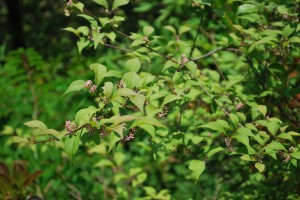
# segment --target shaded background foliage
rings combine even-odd
[[[63,9],[64,1],[35,1],[27,0],[19,1],[19,6],[13,1],[0,1],[0,19],[1,27],[8,27],[0,29],[1,41],[0,94],[2,98],[0,106],[0,127],[1,133],[0,144],[4,147],[0,154],[1,160],[11,165],[16,160],[27,160],[30,173],[42,169],[43,173],[37,178],[36,185],[29,191],[45,198],[104,199],[128,199],[150,195],[150,189],[146,190],[141,186],[152,186],[158,193],[162,190],[161,199],[168,199],[168,193],[175,199],[238,199],[242,198],[255,199],[295,199],[299,197],[299,169],[289,168],[280,161],[267,160],[269,169],[263,175],[255,169],[254,164],[250,165],[236,157],[218,154],[207,162],[205,172],[198,183],[186,178],[189,173],[185,161],[190,158],[205,159],[202,155],[205,150],[205,146],[190,144],[193,148],[187,148],[183,145],[174,148],[172,142],[181,140],[180,136],[170,135],[169,151],[160,152],[158,160],[154,161],[152,155],[155,144],[151,144],[148,137],[142,134],[137,136],[134,142],[125,144],[112,153],[107,153],[105,145],[92,146],[81,146],[71,164],[61,150],[61,144],[24,145],[12,144],[8,137],[12,135],[31,136],[31,131],[24,127],[23,123],[32,119],[38,119],[46,122],[49,127],[62,130],[65,121],[72,118],[78,110],[94,103],[94,97],[79,93],[61,97],[71,81],[79,79],[93,79],[93,74],[87,70],[90,63],[99,62],[112,69],[126,71],[119,67],[124,65],[124,55],[101,45],[97,50],[85,49],[80,56],[75,45],[78,38],[60,30],[65,27],[75,27],[88,24],[85,20],[74,16],[65,17]],[[245,21],[237,18],[236,10],[240,7],[240,2],[224,6],[226,1],[210,1],[213,7],[206,7],[205,12],[201,11],[196,12],[189,1],[183,0],[145,1],[135,0],[118,11],[126,16],[126,20],[119,29],[127,34],[141,30],[146,25],[154,25],[156,35],[164,35],[165,39],[157,41],[156,46],[172,46],[179,51],[175,53],[162,48],[161,52],[166,54],[173,53],[180,56],[184,49],[170,43],[179,39],[187,46],[191,46],[196,35],[200,16],[203,15],[199,36],[195,46],[198,54],[212,50],[225,38],[230,38],[231,31],[236,32],[231,23],[240,23],[245,28],[262,28],[260,23]],[[289,122],[295,130],[299,130],[299,106],[291,109],[289,104],[297,104],[299,91],[298,75],[299,61],[299,47],[294,50],[286,62],[293,64],[293,70],[278,70],[278,66],[274,66],[274,70],[261,67],[266,59],[276,63],[279,59],[267,53],[262,55],[262,50],[255,50],[249,54],[248,60],[233,52],[220,52],[217,57],[208,58],[198,62],[198,67],[213,80],[221,81],[223,76],[246,74],[248,82],[243,83],[245,90],[254,96],[247,96],[247,100],[254,100],[258,103],[268,105],[268,114],[277,116]],[[182,120],[182,130],[194,131],[190,124],[205,124],[209,120],[216,119],[223,114],[211,101],[203,99],[186,106],[186,110]],[[289,21],[276,11],[276,5],[286,4],[295,13],[300,13],[298,1],[266,1],[260,4],[258,13],[263,14],[268,10],[265,21]],[[160,75],[164,59],[152,58],[151,63],[143,62],[142,68],[156,75]],[[283,77],[287,77],[296,70],[289,90],[281,83],[267,74],[276,73]],[[15,27],[17,21],[9,21],[8,2],[14,6],[11,12],[19,12],[22,32]],[[180,111],[175,109],[168,117],[171,132],[177,132],[177,116]],[[167,25],[173,25],[177,31],[184,24],[192,29],[179,36],[163,28]],[[94,14],[101,16],[103,10],[90,1],[85,1],[85,6]],[[227,147],[221,138],[211,142],[217,146]],[[128,44],[124,38],[116,38],[120,46]],[[277,92],[276,96],[260,95],[266,91]],[[201,130],[207,138],[214,137],[207,131]],[[251,73],[246,73],[253,65],[258,67],[250,69]],[[166,133],[160,132],[162,137]],[[257,59],[252,61],[251,56]],[[24,60],[28,60],[28,66]],[[239,97],[243,98],[242,92]],[[33,94],[31,87],[35,90]],[[238,87],[234,90],[239,91]]]

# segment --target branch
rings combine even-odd
[[[146,48],[153,52],[154,52],[160,56],[166,59],[167,60],[169,60],[173,62],[174,63],[178,64],[179,63],[175,60],[171,58],[170,57],[163,54],[162,54],[156,50],[152,48],[147,45],[144,45]]]
[[[32,71],[30,66],[26,55],[25,52],[21,55],[22,62],[26,72],[27,78],[27,79],[29,86],[32,98],[33,108],[32,119],[37,119],[38,117],[39,110],[38,101],[38,97],[37,97],[34,85],[34,80],[32,75]]]
[[[191,61],[195,61],[208,57],[217,52],[226,49],[224,47],[220,47],[218,48],[213,50],[201,56],[194,58],[190,59]]]
[[[201,25],[202,23],[203,14],[201,14],[201,15],[198,27],[196,35],[194,39],[193,44],[189,57],[191,57],[195,48],[197,38],[199,34]]]
[[[221,47],[217,48],[201,56],[194,58],[190,59],[190,61],[195,61],[200,60],[206,58],[219,51],[223,50],[235,52],[240,52],[240,50],[238,49],[227,47]]]
[[[128,49],[120,47],[114,45],[110,45],[110,44],[105,43],[102,45],[112,48],[117,49],[123,51],[129,52],[133,52],[133,50]]]

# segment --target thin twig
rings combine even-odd
[[[196,41],[200,31],[200,29],[202,22],[203,14],[201,14],[201,15],[198,27],[196,35],[194,39],[193,44],[189,57],[191,58],[192,55],[196,45]]]
[[[31,92],[33,108],[32,119],[37,119],[38,117],[39,110],[38,101],[38,96],[36,94],[34,83],[34,81],[31,68],[30,66],[25,52],[21,55],[22,62],[26,72],[28,84],[29,84],[30,92]]]
[[[109,47],[123,51],[129,52],[133,52],[133,50],[128,49],[120,47],[114,45],[110,45],[110,44],[105,43],[102,45]]]
[[[169,60],[173,62],[174,63],[178,64],[179,63],[175,60],[171,58],[170,57],[163,54],[162,54],[156,50],[146,45],[143,45],[151,51],[154,52],[167,60]]]
[[[178,64],[178,62],[170,57],[161,53],[158,51],[154,49],[148,45],[144,44],[143,46],[150,50],[151,51],[166,59],[167,60],[169,60],[177,64]],[[131,40],[133,40],[131,37],[126,34],[118,30],[114,30],[119,34],[122,35],[122,36]]]
[[[191,61],[195,61],[208,57],[217,52],[223,50],[227,48],[222,47],[218,47],[220,48],[217,48],[201,56],[194,58],[190,59]]]

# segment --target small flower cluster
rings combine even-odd
[[[236,110],[239,110],[243,108],[244,106],[244,104],[240,102],[240,104],[239,102],[236,106]]]
[[[97,85],[93,85],[93,82],[90,80],[89,80],[85,82],[84,87],[90,90],[88,91],[91,93],[93,93],[97,91]]]
[[[181,57],[181,62],[180,60],[179,64],[182,65],[186,64],[189,60],[185,54],[182,54]]]
[[[126,135],[123,139],[123,142],[126,142],[130,140],[134,139],[135,134],[137,130],[136,128],[132,128],[130,134]]]
[[[292,153],[293,153],[295,148],[292,146],[290,147],[289,148],[289,152]]]
[[[107,135],[109,135],[109,133],[105,131],[100,130],[100,137],[103,138]]]
[[[291,158],[290,154],[286,153],[282,151],[279,151],[279,155],[283,160],[284,164],[285,163],[289,162]]]
[[[226,137],[224,140],[227,147],[229,148],[231,146],[232,140],[230,137]]]
[[[120,88],[126,88],[126,84],[122,78],[117,84],[117,87]]]
[[[125,136],[123,139],[124,142],[126,142],[130,140],[134,139],[134,133],[130,133],[130,134]]]
[[[68,134],[73,133],[76,129],[77,128],[76,124],[71,122],[72,121],[66,121],[65,123],[65,127],[67,131]]]
[[[69,1],[65,3],[64,7],[64,11],[66,16],[70,16],[70,10],[69,10],[72,5],[73,1],[72,3],[72,0],[67,0]]]
[[[162,118],[168,114],[168,110],[167,106],[164,106],[163,109],[164,110],[160,112],[156,115],[160,118]]]

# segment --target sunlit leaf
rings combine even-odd
[[[84,85],[86,81],[82,80],[75,80],[77,81],[73,81],[63,95],[65,95],[71,92],[78,91],[84,88]]]
[[[195,160],[191,160],[189,163],[189,168],[192,172],[192,174],[191,174],[193,178],[193,179],[198,180],[199,180],[201,174],[204,172],[205,168],[205,163],[203,161]]]

